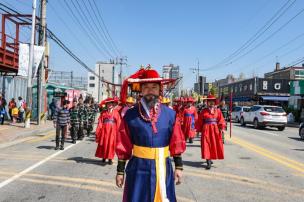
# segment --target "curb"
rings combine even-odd
[[[0,143],[0,149],[6,148],[23,142],[30,140],[38,136],[38,137],[42,137],[48,134],[44,134],[51,131],[55,128],[53,127],[48,127],[46,128],[38,129],[30,131],[23,132],[23,133],[19,135],[15,138],[5,143]]]
[[[300,124],[296,124],[292,123],[293,124],[287,124],[287,127],[295,128],[299,128],[300,126]]]

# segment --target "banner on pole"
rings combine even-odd
[[[29,56],[29,44],[20,43],[19,48],[19,66],[18,75],[23,76],[28,76]],[[43,54],[44,54],[45,48],[44,46],[36,46],[35,44],[34,48],[34,52],[33,71],[33,77],[35,77],[38,69],[39,64],[41,63]]]

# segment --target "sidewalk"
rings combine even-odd
[[[36,136],[43,135],[43,133],[50,132],[48,131],[54,130],[53,123],[52,121],[47,121],[46,123],[39,126],[37,124],[33,123],[32,123],[30,128],[24,128],[24,124],[22,123],[18,123],[13,125],[9,125],[11,124],[7,122],[3,125],[0,125],[0,147],[2,143],[3,144],[19,140],[19,139],[31,136]]]
[[[288,122],[287,127],[299,128],[300,124],[300,123],[295,122],[293,123],[289,123]]]

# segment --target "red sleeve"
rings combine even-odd
[[[101,131],[102,127],[103,119],[102,121],[103,117],[101,113],[100,116],[98,120],[98,124],[96,130],[96,136],[95,140],[97,143],[100,142]]]
[[[179,155],[183,153],[186,149],[186,144],[184,135],[181,129],[181,127],[180,123],[176,117],[175,123],[173,127],[173,130],[171,138],[169,147],[171,156]]]
[[[125,121],[122,119],[119,129],[116,141],[116,154],[118,157],[118,159],[125,160],[126,160],[130,159],[132,154],[133,144],[132,144],[129,132],[129,130]]]
[[[224,130],[226,127],[226,123],[224,119],[223,115],[220,109],[219,108],[217,112],[218,112],[217,122],[218,120],[218,127],[222,130]]]
[[[197,129],[200,133],[201,132],[204,125],[204,121],[203,117],[204,117],[205,110],[203,109],[199,115],[198,118],[197,125]]]

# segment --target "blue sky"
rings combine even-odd
[[[210,68],[232,53],[257,32],[279,9],[288,0],[152,0],[94,0],[102,11],[103,18],[113,39],[122,53],[128,57],[128,66],[125,72],[129,73],[133,72],[142,64],[150,64],[159,69],[165,64],[173,63],[180,66],[184,77],[183,83],[185,88],[192,87],[196,77],[189,69],[195,67],[198,58],[202,69]],[[304,14],[303,12],[285,27],[260,46],[242,58],[228,65],[217,66],[201,73],[206,76],[208,81],[223,78],[230,73],[238,76],[242,71],[248,78],[255,74],[263,77],[263,73],[270,71],[274,68],[276,60],[280,62],[282,66],[287,65],[299,58],[304,56],[304,36],[301,36],[283,48],[273,52],[281,46],[304,32],[303,26]],[[69,47],[93,69],[96,61],[107,60],[110,56],[104,56],[92,45],[82,29],[72,19],[63,0],[49,0],[47,15],[48,27],[61,38],[64,43]],[[78,74],[85,75],[86,71],[75,62],[55,44],[51,42],[51,67],[58,70],[74,71]],[[284,15],[250,47],[253,47],[273,33],[304,7],[304,0],[297,0]],[[31,0],[1,0],[5,3],[8,3],[24,13],[30,13]],[[81,2],[86,0],[77,0]]]

